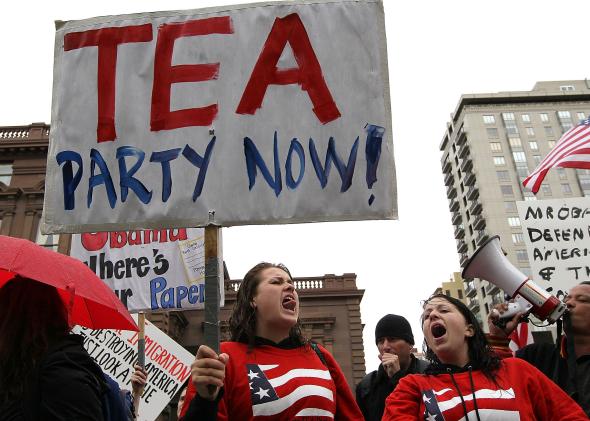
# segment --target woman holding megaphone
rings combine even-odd
[[[537,368],[558,385],[582,407],[590,418],[590,281],[585,281],[571,288],[564,300],[567,310],[564,316],[565,335],[559,338],[555,344],[549,343],[536,343],[528,345],[516,351],[515,356],[523,359]],[[516,314],[505,323],[499,326],[497,321],[505,315],[506,303],[495,306],[488,319],[490,335],[496,345],[496,350],[503,354],[508,350],[509,336],[516,328],[520,321],[520,314]]]
[[[525,361],[515,358],[499,359],[490,348],[480,325],[472,312],[460,301],[442,294],[437,294],[428,299],[423,306],[422,323],[425,340],[425,355],[431,363],[423,375],[410,375],[403,378],[394,391],[387,399],[383,421],[436,419],[455,420],[535,420],[544,421],[587,420],[586,416],[581,408],[553,382]]]

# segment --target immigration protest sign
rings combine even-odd
[[[131,312],[192,309],[204,309],[205,291],[204,229],[200,228],[182,229],[145,230],[75,234],[72,236],[71,255],[82,261],[104,280]],[[223,282],[220,282],[221,305],[223,305]]]
[[[590,280],[590,203],[587,198],[569,198],[563,199],[517,202],[518,209],[532,272],[533,280],[561,299],[569,289],[580,282]]]
[[[195,10],[100,17],[79,21],[59,22],[56,29],[52,115],[44,212],[43,232],[87,232],[213,225],[221,226],[396,218],[397,212],[384,14],[381,1],[321,0],[312,2],[273,2]]]
[[[146,421],[152,421],[156,418],[189,378],[191,373],[190,367],[195,357],[146,319],[145,324],[145,369],[148,374],[148,380],[142,396],[139,411],[139,420]],[[137,363],[137,350],[138,332],[134,332],[122,330],[93,330],[79,326],[75,326],[73,332],[81,335],[84,340],[84,346],[90,355],[99,365],[103,371],[118,383],[121,389],[131,390],[131,376],[134,371],[133,365]],[[138,315],[133,315],[136,322]]]

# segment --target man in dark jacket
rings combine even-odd
[[[422,373],[428,365],[427,361],[419,360],[411,353],[414,343],[413,334],[409,323],[403,316],[388,314],[378,322],[375,331],[375,338],[381,362],[378,369],[366,375],[356,388],[356,400],[363,414],[366,421],[380,421],[384,412],[385,400],[395,388],[401,378],[408,374]]]
[[[565,335],[557,346],[552,344],[531,344],[517,351],[514,355],[525,360],[533,365],[556,383],[578,403],[590,418],[590,282],[586,281],[572,287],[564,301],[568,309],[569,324],[566,320]],[[496,349],[506,348],[509,341],[507,337],[516,327],[519,321],[519,314],[507,323],[505,328],[501,329],[493,323],[499,316],[491,314],[488,320],[492,342],[496,341]],[[504,305],[497,308],[500,312],[506,309]]]

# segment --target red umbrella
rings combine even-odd
[[[110,288],[91,270],[79,260],[53,251],[26,240],[12,237],[0,236],[0,289],[16,275],[30,279],[53,286],[57,289],[68,310],[69,319],[71,324],[76,324],[94,329],[117,329],[138,331],[138,327],[125,307]]]

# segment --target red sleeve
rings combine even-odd
[[[324,355],[331,376],[335,384],[336,390],[336,408],[335,421],[352,421],[356,420],[360,421],[364,421],[364,418],[358,406],[344,375],[340,367],[332,355],[323,347],[318,345]]]
[[[569,421],[588,420],[588,418],[580,406],[558,386],[535,367],[525,361],[514,357],[511,361],[511,369],[517,370],[519,374],[529,377],[524,383],[528,389],[537,419],[548,421]]]
[[[187,389],[183,406],[181,411],[181,415],[180,418],[184,417],[188,409],[190,402],[195,398],[196,394],[196,389],[192,381],[192,375],[189,379]]]
[[[509,348],[510,338],[505,338],[489,334],[486,334],[486,338],[492,350],[497,357],[501,359],[510,358],[514,356],[513,351]]]
[[[399,382],[393,393],[388,396],[385,402],[385,409],[382,421],[408,421],[420,419],[421,393],[414,379],[415,375],[406,375]]]

